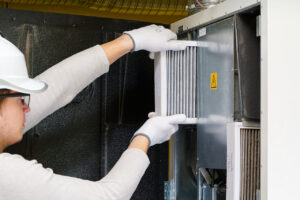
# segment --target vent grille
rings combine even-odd
[[[241,129],[240,142],[241,140],[241,163],[240,161],[241,166],[240,199],[243,200],[256,200],[256,194],[257,190],[260,190],[260,129]]]
[[[196,99],[196,88],[197,66],[197,47],[188,47],[183,51],[167,51],[166,55],[167,59],[167,115],[170,115],[182,113],[186,115],[189,118],[197,118]]]

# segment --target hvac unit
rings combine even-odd
[[[155,57],[155,111],[160,115],[166,116],[181,113],[186,114],[188,118],[184,125],[180,126],[178,133],[171,138],[170,149],[169,181],[165,186],[166,192],[165,199],[205,200],[226,199],[224,190],[227,186],[227,200],[236,200],[231,195],[235,194],[237,183],[232,174],[239,173],[230,164],[231,157],[226,154],[233,146],[226,136],[232,134],[226,125],[236,122],[242,123],[246,127],[259,127],[257,128],[241,128],[241,136],[243,140],[240,147],[243,161],[239,172],[242,172],[239,181],[241,189],[239,195],[244,199],[255,199],[254,194],[259,188],[259,178],[253,175],[259,172],[257,166],[252,165],[252,159],[256,159],[255,164],[261,159],[253,154],[259,154],[257,149],[247,151],[247,148],[252,148],[252,142],[248,132],[257,132],[260,125],[260,39],[257,33],[257,21],[260,11],[256,1],[249,1],[247,9],[239,9],[241,6],[229,7],[231,0],[171,24],[171,29],[176,32],[179,39],[185,40],[190,44],[184,51],[169,51],[157,53]],[[209,185],[204,177],[206,172],[210,173],[212,181]],[[214,182],[216,171],[224,181]],[[228,171],[228,165],[236,171]],[[228,182],[226,186],[226,174],[228,174]],[[240,4],[236,0],[234,4]],[[215,16],[211,18],[207,16]]]

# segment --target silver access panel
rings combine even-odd
[[[198,165],[203,168],[226,169],[226,152],[227,148],[226,143],[226,123],[233,121],[234,113],[234,24],[233,17],[229,18],[198,29],[196,35],[198,40],[207,43],[206,47],[199,48],[198,59],[198,79],[197,83],[198,89],[198,109],[199,121],[197,129],[198,134],[197,139]]]

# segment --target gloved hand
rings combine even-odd
[[[158,26],[153,24],[148,26],[133,30],[124,32],[124,33],[129,35],[133,41],[134,45],[134,51],[142,50],[146,50],[150,52],[156,52],[168,50],[184,50],[187,46],[181,41],[176,40],[177,38],[176,34],[171,31],[172,30],[167,29],[162,26]]]
[[[141,128],[137,130],[133,137],[137,136],[138,135],[142,135],[146,136],[149,140],[150,145],[148,146],[152,146],[156,144],[160,144],[164,142],[169,140],[173,133],[175,133],[178,129],[178,124],[185,121],[186,117],[184,114],[176,114],[178,115],[168,116],[156,116],[149,119],[145,122]]]

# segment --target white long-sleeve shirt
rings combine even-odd
[[[35,160],[29,161],[18,155],[14,155],[7,153],[0,153],[0,200],[78,200],[123,200],[130,199],[138,184],[149,164],[149,160],[146,154],[142,151],[138,149],[128,149],[122,155],[111,171],[102,179],[96,182],[54,174],[52,170],[44,167]],[[24,131],[25,132],[34,126],[50,114],[69,103],[80,91],[97,78],[108,71],[109,67],[109,63],[105,54],[101,46],[98,45],[74,55],[66,59],[47,70],[35,78],[48,83],[48,88],[44,93],[31,95],[31,112],[27,114],[26,118],[27,122]]]

